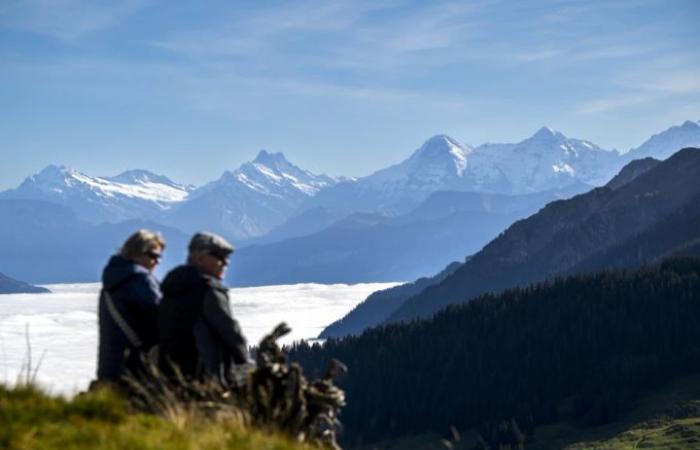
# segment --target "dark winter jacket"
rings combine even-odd
[[[193,266],[185,265],[173,269],[165,278],[162,285],[163,299],[159,307],[158,327],[159,343],[159,360],[162,370],[167,374],[172,373],[171,364],[177,365],[184,376],[192,378],[207,375],[217,376],[224,383],[229,379],[233,364],[244,364],[248,358],[246,341],[237,322],[231,315],[227,288],[216,278],[202,273]]]
[[[108,310],[103,292],[108,291],[117,310],[141,340],[143,346],[141,351],[146,351],[157,343],[157,315],[161,292],[156,278],[145,268],[120,256],[116,255],[111,257],[102,274],[103,290],[100,296],[98,309],[99,329],[98,369],[97,374],[98,379],[116,382],[124,375],[126,370],[135,371],[140,367],[140,357],[138,349],[133,347]]]

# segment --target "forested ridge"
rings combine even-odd
[[[337,358],[349,365],[349,372],[338,384],[347,391],[348,404],[342,414],[347,444],[365,443],[394,436],[431,431],[445,434],[451,426],[463,429],[513,421],[526,434],[535,426],[559,420],[564,413],[593,425],[611,421],[647,388],[654,388],[675,376],[700,371],[700,258],[673,258],[658,265],[632,270],[606,271],[584,276],[574,276],[507,291],[499,295],[484,295],[468,303],[449,307],[429,319],[371,329],[359,336],[328,340],[324,346],[301,344],[293,348],[291,356],[309,371],[322,371],[329,358]]]

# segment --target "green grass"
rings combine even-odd
[[[526,448],[536,450],[561,449],[577,450],[590,449],[665,449],[669,448],[682,449],[700,449],[700,374],[675,379],[656,391],[650,392],[640,398],[632,409],[612,423],[602,426],[590,427],[574,421],[566,421],[537,429],[535,433],[536,440]]]
[[[536,428],[533,439],[526,442],[525,450],[552,450],[556,449],[577,450],[620,450],[643,449],[696,450],[700,449],[700,374],[676,379],[659,389],[642,396],[629,411],[611,423],[603,426],[591,427],[579,421],[566,420],[549,425]],[[425,434],[410,436],[404,436],[365,447],[361,450],[377,449],[388,450],[472,450],[477,442],[477,430],[469,430],[462,433],[458,442],[451,438],[449,444],[445,444],[442,437],[435,434]],[[444,435],[449,435],[449,429]]]
[[[290,450],[311,449],[312,447],[295,443],[281,436],[248,427],[237,417],[221,417],[214,420],[204,420],[193,414],[184,413],[168,419],[152,415],[134,413],[130,411],[126,401],[111,391],[103,390],[82,395],[72,399],[50,396],[32,387],[9,388],[0,386],[0,449],[121,449],[223,449]]]
[[[700,449],[700,418],[695,418],[671,420],[667,421],[651,422],[623,432],[609,439],[598,441],[591,441],[575,444],[565,448],[572,450],[596,449],[605,450],[650,449]]]

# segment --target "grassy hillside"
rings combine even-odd
[[[597,427],[586,426],[576,421],[565,421],[536,429],[533,440],[526,448],[534,450],[544,450],[564,448],[571,450],[581,450],[593,448],[604,450],[617,450],[638,448],[661,449],[693,449],[700,448],[700,374],[690,376],[678,377],[656,390],[650,391],[641,397],[629,411],[610,424]]]
[[[158,416],[132,413],[123,399],[108,391],[85,394],[71,400],[47,395],[36,389],[24,387],[10,388],[0,386],[0,448],[7,449],[163,449],[248,449],[293,450],[314,448],[307,445],[296,444],[284,438],[247,427],[236,417],[221,417],[214,421],[200,419],[194,414],[180,412],[167,419]]]
[[[569,277],[481,298],[443,311],[429,320],[370,329],[359,336],[327,341],[324,346],[300,344],[289,354],[311,374],[320,369],[320,363],[334,357],[347,363],[349,371],[337,381],[347,394],[348,403],[342,414],[345,444],[365,445],[390,438],[433,432],[441,435],[454,426],[461,430],[480,426],[490,442],[518,442],[521,434],[573,418],[591,427],[618,422],[642,395],[658,389],[676,377],[700,373],[700,328],[696,327],[700,309],[700,259],[670,259],[661,264],[633,270],[607,271],[585,276]]]
[[[700,449],[700,374],[675,379],[657,390],[648,392],[638,400],[633,408],[613,422],[602,426],[592,427],[580,421],[566,419],[550,425],[535,428],[533,434],[528,437],[524,445],[525,450],[590,450],[673,449]],[[448,436],[447,431],[444,437],[429,433],[402,437],[397,439],[377,443],[362,449],[401,450],[473,450],[480,449],[478,442],[478,431],[474,429],[459,432],[459,440]]]

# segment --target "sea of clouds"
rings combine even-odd
[[[37,382],[52,392],[70,395],[86,388],[95,375],[97,348],[97,323],[96,312],[100,283],[47,285],[52,292],[47,294],[18,294],[0,295],[0,382],[13,384],[29,361],[36,372]],[[315,338],[325,326],[343,316],[372,292],[393,286],[397,283],[369,283],[352,285],[339,284],[331,285],[309,284],[285,285],[234,289],[230,290],[232,311],[240,323],[249,342],[255,344],[277,324],[283,320],[291,326],[293,332],[283,339],[282,343]]]

